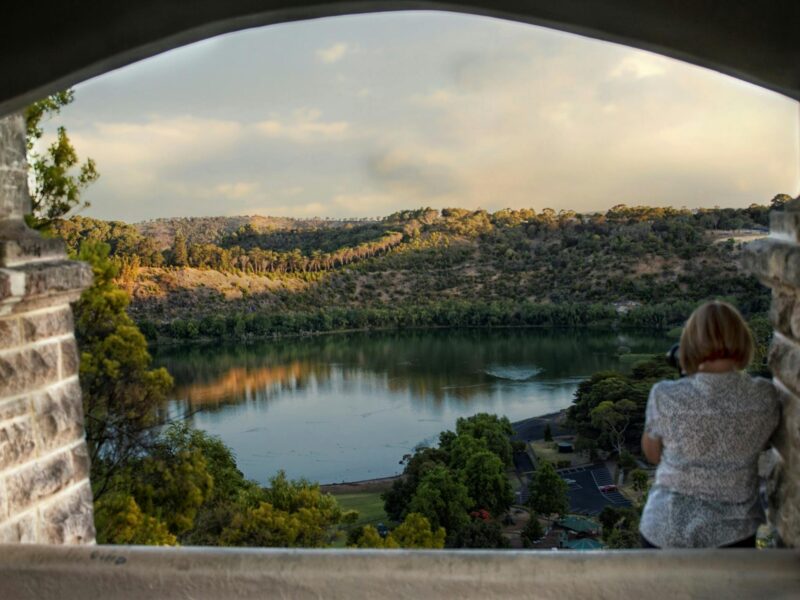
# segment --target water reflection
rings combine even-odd
[[[453,425],[456,417],[482,411],[497,412],[515,420],[567,407],[579,380],[595,371],[617,366],[620,346],[635,352],[661,352],[668,342],[651,336],[600,332],[583,333],[530,330],[493,331],[425,331],[346,334],[254,344],[177,347],[161,351],[155,359],[173,374],[176,384],[169,413],[190,415],[196,425],[217,434],[233,447],[246,474],[263,482],[280,467],[291,474],[329,482],[390,475],[396,472],[399,457],[420,442],[433,439],[438,432]]]

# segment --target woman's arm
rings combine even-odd
[[[641,444],[644,455],[651,464],[656,465],[660,463],[662,451],[662,440],[658,437],[652,437],[648,434],[644,433],[641,440]]]

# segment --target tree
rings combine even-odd
[[[598,428],[609,437],[612,445],[620,456],[624,450],[625,436],[625,432],[631,421],[632,416],[637,407],[635,403],[627,399],[622,399],[615,402],[610,400],[603,401],[596,408],[591,411],[591,417],[593,425]]]
[[[622,508],[610,506],[606,506],[600,514],[599,519],[602,526],[603,539],[609,548],[616,549],[636,548],[640,547],[639,522],[639,514],[636,509],[629,507]]]
[[[376,528],[371,525],[367,525],[360,529],[349,543],[350,547],[365,548],[383,548],[387,549],[394,548],[419,549],[440,549],[444,547],[446,535],[444,528],[440,527],[434,531],[431,527],[429,520],[419,513],[409,513],[403,522],[390,532],[386,537],[382,538]]]
[[[265,492],[264,499],[255,507],[249,507],[234,516],[229,526],[222,531],[220,538],[221,545],[234,546],[300,547],[324,547],[328,542],[330,529],[341,522],[345,516],[332,495],[321,492],[318,484],[314,484],[302,479],[291,482],[282,471],[270,480],[270,486]]]
[[[177,539],[169,530],[165,523],[154,517],[143,513],[133,497],[124,493],[113,493],[96,502],[94,506],[94,516],[98,544],[105,544],[166,545],[177,545]]]
[[[549,422],[545,426],[543,435],[544,437],[544,441],[548,442],[552,442],[553,440],[551,427]]]
[[[408,506],[408,511],[419,513],[426,517],[434,528],[444,527],[448,536],[455,536],[460,529],[468,524],[469,520],[468,511],[475,503],[469,495],[467,487],[444,466],[434,466],[424,474]]]
[[[505,465],[511,465],[513,453],[510,437],[514,432],[508,418],[485,413],[479,413],[467,418],[458,418],[456,425],[456,435],[468,435],[484,441],[488,449],[499,457]]]
[[[559,514],[565,514],[568,509],[568,485],[558,474],[552,464],[546,461],[539,461],[537,469],[529,486],[530,495],[528,505],[537,513],[544,515]]]
[[[632,482],[634,490],[642,493],[646,491],[648,487],[649,478],[646,472],[640,469],[635,469],[630,472],[630,478]]]
[[[474,454],[467,460],[462,476],[470,496],[474,501],[476,508],[486,508],[493,516],[498,516],[506,512],[513,502],[514,497],[512,488],[505,471],[505,467],[500,459],[494,454],[488,451],[482,451]]]
[[[544,537],[544,530],[539,520],[538,516],[535,512],[531,511],[529,520],[524,529],[522,530],[521,535],[524,547],[530,547],[537,541]]]
[[[180,267],[185,267],[189,265],[188,255],[186,243],[186,239],[183,233],[179,231],[176,233],[172,250],[172,265]]]
[[[92,264],[94,283],[84,292],[74,307],[76,337],[81,355],[79,371],[84,403],[86,438],[91,461],[91,477],[95,499],[102,497],[118,470],[150,447],[157,437],[158,411],[172,386],[172,379],[164,368],[152,369],[146,341],[126,312],[130,297],[113,282],[117,269],[108,257],[109,249],[107,244],[83,243],[78,258]]]
[[[74,93],[71,89],[54,94],[27,107],[25,111],[27,140],[27,157],[31,172],[30,181],[30,190],[33,209],[29,224],[38,228],[47,227],[53,220],[61,218],[75,207],[87,207],[89,203],[81,201],[82,192],[99,178],[95,163],[91,158],[82,163],[63,126],[57,128],[56,138],[43,155],[36,151],[37,142],[44,136],[42,121],[51,116],[57,114],[74,100]]]
[[[451,546],[459,548],[505,549],[509,547],[509,541],[503,534],[500,524],[495,521],[485,521],[481,519],[473,519],[465,526],[461,528],[453,538]]]

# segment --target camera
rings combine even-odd
[[[677,370],[683,375],[679,359],[679,344],[674,344],[669,350],[666,354],[666,359],[668,364]]]

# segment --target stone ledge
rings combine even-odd
[[[386,598],[409,599],[435,598],[484,599],[491,598],[532,598],[551,600],[570,598],[646,598],[654,600],[683,598],[794,599],[800,587],[800,551],[719,550],[583,552],[302,550],[269,549],[167,548],[116,546],[56,546],[0,545],[0,596],[22,600],[57,596],[61,600],[113,597],[120,600],[146,597],[163,599],[192,598],[200,599],[327,598],[333,599]]]
[[[800,212],[796,210],[784,210],[778,211],[774,210],[770,212],[770,230],[771,234],[795,243],[800,243]]]
[[[742,263],[745,269],[755,275],[767,286],[774,287],[781,285],[789,287],[800,288],[800,245],[775,238],[766,238],[747,243],[742,258]]]
[[[0,316],[11,313],[17,313],[69,303],[78,299],[82,291],[90,286],[93,278],[91,268],[88,264],[64,259],[52,261],[31,263],[11,268],[0,268]]]
[[[36,261],[66,259],[65,243],[59,238],[44,238],[38,233],[30,229],[21,221],[0,222],[0,267],[12,267]]]

